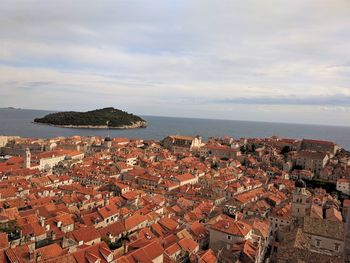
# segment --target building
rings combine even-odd
[[[6,146],[6,145],[8,141],[8,136],[0,136],[0,147],[2,147]]]
[[[269,219],[271,226],[272,231],[275,232],[279,230],[289,230],[292,224],[292,217],[291,212],[292,208],[290,204],[286,204],[273,210],[271,214],[269,215]]]
[[[303,232],[310,237],[310,250],[323,254],[335,256],[339,256],[343,254],[344,248],[344,238],[345,228],[344,223],[340,222],[335,223],[332,221],[317,218],[305,217],[304,221]]]
[[[321,171],[326,165],[329,160],[329,158],[328,154],[324,152],[308,151],[301,151],[296,154],[295,159],[295,166],[296,166],[303,169],[311,171],[317,175],[319,175]]]
[[[174,153],[182,153],[192,151],[200,148],[202,144],[202,138],[199,136],[189,136],[171,135],[163,139],[162,143],[164,147]]]
[[[326,153],[330,153],[333,155],[335,155],[340,148],[338,145],[333,142],[327,141],[315,140],[307,139],[303,139],[300,144],[300,150],[312,151],[316,151]]]
[[[299,219],[304,218],[306,214],[307,202],[308,195],[306,191],[306,185],[304,181],[300,179],[295,182],[295,189],[292,196],[292,217]]]
[[[209,229],[210,235],[209,247],[215,251],[217,251],[221,249],[225,249],[230,248],[232,244],[239,243],[251,239],[252,231],[252,227],[248,224],[242,221],[236,221],[230,218],[226,218],[215,223],[211,225]]]
[[[82,152],[66,150],[56,150],[54,151],[43,152],[30,157],[31,158],[31,168],[34,169],[39,169],[40,171],[45,170],[47,171],[51,169],[62,161],[69,159],[76,160],[82,160],[84,157],[84,153]]]
[[[204,157],[208,157],[213,156],[220,158],[231,159],[237,159],[240,155],[241,157],[241,153],[239,148],[234,148],[226,146],[218,145],[207,145],[200,148],[200,155]]]
[[[106,137],[105,138],[103,142],[103,146],[108,149],[110,149],[112,145],[112,139],[108,136]]]
[[[344,250],[344,223],[335,224],[334,222],[318,218],[305,217],[303,223],[303,227],[298,227],[283,234],[280,241],[276,242],[272,250],[271,262],[283,263],[292,262],[302,262],[315,263],[324,262],[339,263],[344,262],[343,252]]]
[[[177,183],[181,186],[188,184],[196,184],[198,181],[198,177],[195,176],[191,174],[187,173],[185,174],[180,174],[173,177],[172,180]]]
[[[336,185],[336,189],[339,191],[340,191],[345,194],[350,195],[350,179],[346,178],[341,178],[337,179]]]

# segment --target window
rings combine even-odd
[[[320,246],[320,244],[321,240],[317,239],[316,240],[316,246]]]
[[[227,237],[228,240],[231,240],[231,236],[229,234]]]
[[[335,244],[335,250],[338,251],[339,251],[340,245],[339,243],[335,243],[334,246]]]

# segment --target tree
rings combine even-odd
[[[284,146],[281,151],[281,155],[282,154],[286,156],[291,150],[289,146]]]

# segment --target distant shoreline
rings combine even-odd
[[[62,128],[84,129],[117,129],[115,130],[122,129],[120,130],[130,129],[147,128],[147,123],[145,122],[138,122],[131,125],[125,125],[117,127],[113,127],[105,125],[95,125],[97,126],[91,125],[60,125],[48,123],[44,123],[38,122],[33,121],[32,123],[41,125],[45,125]]]
[[[171,134],[201,135],[204,139],[213,136],[231,136],[235,138],[260,137],[268,137],[274,135],[281,137],[301,139],[306,138],[310,138],[333,141],[340,145],[347,150],[350,150],[350,127],[332,126],[305,124],[280,123],[246,121],[202,119],[196,118],[184,118],[178,117],[141,115],[148,124],[147,128],[123,129],[110,129],[111,137],[141,138],[160,140]],[[99,129],[95,127],[78,129],[80,127],[68,128],[63,128],[51,126],[40,126],[33,123],[34,119],[39,115],[43,115],[51,113],[53,111],[31,110],[22,109],[18,110],[0,109],[0,135],[15,135],[27,138],[52,138],[58,136],[72,136],[76,135],[97,136],[106,136],[107,129]]]

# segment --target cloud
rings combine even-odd
[[[210,101],[207,103],[238,104],[243,104],[264,105],[297,105],[320,106],[330,106],[349,107],[350,103],[350,96],[337,95],[327,96],[300,97],[293,95],[295,96],[284,97],[286,96],[280,97],[244,97],[231,99],[217,100]]]
[[[232,104],[271,105],[308,107],[311,113],[311,107],[320,105],[349,107],[350,85],[349,59],[350,55],[350,20],[348,16],[349,0],[297,0],[292,2],[276,0],[258,1],[221,0],[220,3],[208,0],[120,1],[104,0],[99,2],[84,0],[71,1],[65,0],[40,1],[34,0],[23,1],[19,4],[9,0],[2,2],[0,13],[0,92],[0,105],[63,109],[67,108],[84,109],[100,106],[108,106],[116,101],[123,107],[143,113],[188,116],[207,116],[209,111],[217,112],[218,117],[231,119]],[[292,110],[285,111],[285,121],[294,119]],[[348,121],[339,114],[337,123]],[[294,109],[295,114],[299,114],[300,120],[305,119],[303,114]],[[247,118],[251,118],[252,113],[243,113]],[[323,121],[328,123],[336,121],[332,118]],[[280,119],[277,113],[273,113],[276,119]],[[222,111],[215,106],[223,107]],[[257,119],[260,113],[256,110]]]

